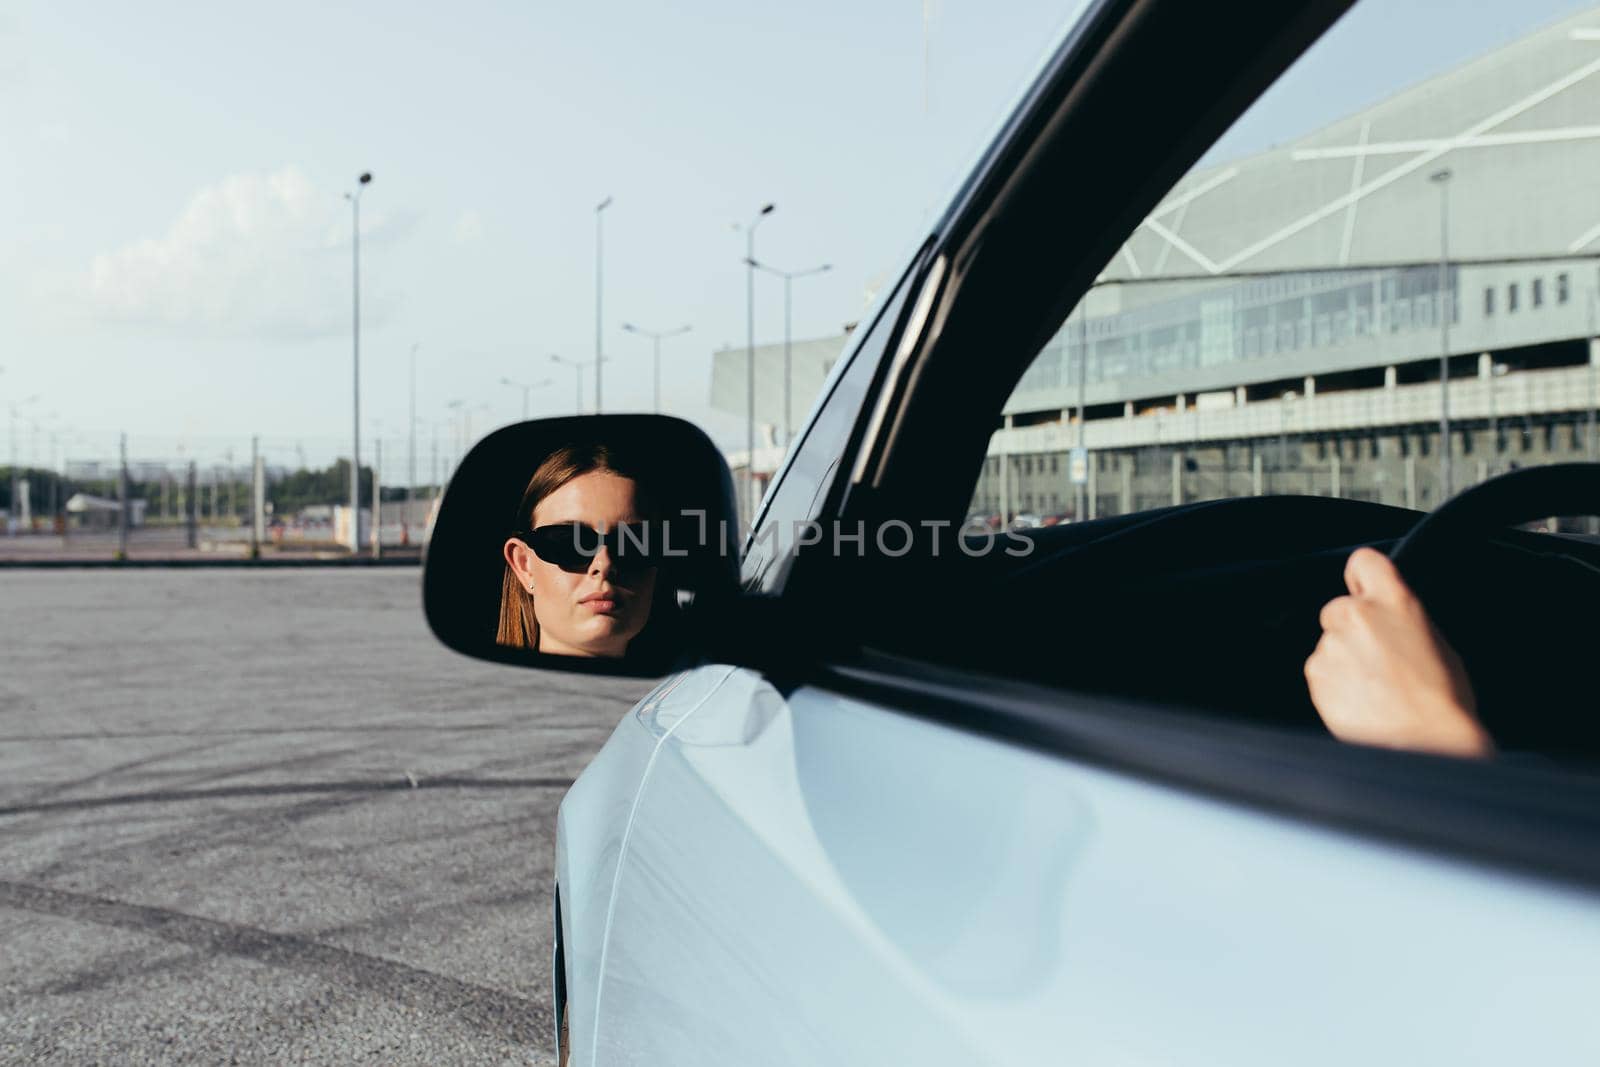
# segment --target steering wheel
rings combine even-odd
[[[1462,491],[1433,512],[1424,516],[1391,550],[1390,558],[1410,585],[1426,584],[1433,576],[1431,563],[1443,552],[1469,537],[1551,516],[1600,514],[1600,463],[1573,463],[1531,467],[1511,471]]]
[[[1478,697],[1480,715],[1500,746],[1555,753],[1600,755],[1600,716],[1573,713],[1568,701],[1532,697],[1537,688],[1529,679],[1541,678],[1547,690],[1570,689],[1592,652],[1593,628],[1586,625],[1528,625],[1527,604],[1504,610],[1517,589],[1539,589],[1547,597],[1562,586],[1542,565],[1532,572],[1477,571],[1480,550],[1489,548],[1494,534],[1508,527],[1556,515],[1600,514],[1600,463],[1575,463],[1518,469],[1467,489],[1421,519],[1389,552],[1392,561],[1427,609],[1428,614],[1463,659]],[[1493,591],[1484,591],[1479,584],[1479,576],[1493,576]],[[1552,539],[1551,554],[1563,554],[1563,540]],[[1521,584],[1541,570],[1545,575],[1530,588]]]

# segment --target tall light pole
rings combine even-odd
[[[1429,179],[1440,188],[1440,253],[1438,275],[1438,310],[1441,334],[1440,371],[1441,384],[1440,445],[1441,477],[1441,495],[1437,503],[1441,504],[1452,496],[1452,479],[1449,402],[1449,337],[1450,303],[1447,293],[1448,267],[1448,186],[1453,172],[1447,168],[1432,173]]]
[[[402,521],[402,538],[407,538],[416,483],[416,354],[420,343],[414,343],[410,349],[409,372],[409,387],[408,478],[405,496],[405,508]]]
[[[662,332],[650,331],[629,323],[623,323],[623,330],[650,338],[653,343],[653,355],[654,411],[659,414],[662,409],[661,401],[660,340],[684,334],[693,328],[688,324],[676,329]]]
[[[454,461],[458,464],[464,449],[463,440],[465,435],[459,420],[463,418],[465,399],[456,399],[446,405],[450,412],[451,446]]]
[[[594,360],[596,379],[596,394],[595,410],[598,415],[602,410],[602,363],[604,359],[602,347],[603,244],[603,211],[613,203],[613,198],[608,195],[595,206],[596,243],[595,352]]]
[[[1280,399],[1280,444],[1278,466],[1280,487],[1277,492],[1282,492],[1282,472],[1287,469],[1287,425],[1289,410],[1298,397],[1298,393],[1294,390],[1289,390],[1282,393]]]
[[[52,526],[60,513],[60,485],[62,474],[59,459],[59,436],[58,427],[54,427],[47,431],[50,442],[49,461],[51,465],[53,476],[51,480],[50,505],[49,504]]]
[[[473,412],[482,412],[488,420],[492,422],[492,406],[486,402],[481,402],[464,410],[466,438],[466,444],[463,449],[463,456],[475,439],[472,435],[471,419]]]
[[[353,442],[350,493],[351,522],[349,548],[353,555],[360,551],[359,527],[360,499],[360,375],[359,370],[360,336],[359,214],[360,193],[372,179],[371,172],[363,172],[359,177],[355,190],[344,195],[352,204],[353,330]]]
[[[747,266],[747,439],[746,474],[747,520],[753,526],[758,501],[755,494],[754,449],[755,439],[755,413],[754,306],[754,281],[756,262],[754,242],[756,229],[764,218],[775,210],[775,203],[766,203],[746,227],[747,251],[745,259]]]
[[[785,321],[784,348],[784,443],[786,448],[792,439],[792,363],[791,356],[792,334],[792,284],[793,280],[831,271],[831,264],[824,264],[801,271],[785,272],[752,259],[750,266],[784,279]]]
[[[8,517],[8,527],[13,536],[17,533],[18,497],[19,490],[18,465],[19,461],[17,435],[17,428],[21,409],[40,400],[40,394],[34,394],[20,401],[14,401],[10,406],[10,501]]]
[[[1488,379],[1489,423],[1489,444],[1497,466],[1500,452],[1496,396],[1496,379],[1505,375],[1510,370],[1506,364],[1496,363],[1491,360]]]
[[[582,377],[584,369],[591,365],[591,361],[574,360],[552,353],[549,358],[553,362],[573,368],[575,375],[575,413],[581,415],[583,410],[582,390]],[[599,363],[592,363],[596,368],[598,381]]]
[[[502,376],[501,384],[522,390],[522,420],[527,421],[529,417],[529,397],[532,390],[552,384],[552,380],[547,378],[534,383],[523,383],[514,381]]]
[[[1077,452],[1084,460],[1086,480],[1088,459],[1086,444],[1086,390],[1088,349],[1086,320],[1088,294],[1084,296],[1077,309],[1079,342],[1077,415],[1078,419],[1077,434]],[[1088,514],[1088,487],[1087,480],[1076,485],[1076,496],[1075,521],[1084,522]]]
[[[1586,413],[1586,430],[1585,451],[1586,459],[1591,462],[1595,461],[1597,404],[1596,383],[1596,346],[1597,342],[1595,320],[1597,294],[1591,286],[1588,304],[1588,329],[1587,334],[1588,358],[1586,362],[1589,397]],[[1600,532],[1600,517],[1590,516],[1590,533]]]

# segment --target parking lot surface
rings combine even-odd
[[[0,581],[0,945],[0,1062],[417,1063],[553,1062],[548,944],[554,815],[562,793],[648,683],[545,675],[474,662],[443,649],[425,629],[415,569],[200,570],[164,571],[7,571]]]

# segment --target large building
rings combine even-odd
[[[1078,514],[1105,515],[1201,498],[1269,492],[1334,494],[1425,508],[1443,496],[1440,415],[1448,404],[1451,487],[1456,490],[1508,467],[1595,455],[1595,310],[1600,271],[1600,10],[1563,21],[1268,152],[1198,167],[1145,219],[1054,339],[1043,349],[1007,403],[973,505],[986,513]],[[1448,343],[1448,385],[1441,385],[1440,356]],[[1069,461],[1081,442],[1087,462]]]
[[[830,371],[842,354],[849,335],[848,330],[842,335],[757,346],[754,350],[756,418],[759,438],[771,440],[781,447],[788,435],[799,431]],[[721,349],[713,355],[712,407],[743,418],[749,410],[747,366],[751,363],[746,348]]]

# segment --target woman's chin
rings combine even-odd
[[[633,635],[628,620],[617,616],[599,615],[583,622],[577,633],[568,635],[568,639],[551,643],[563,648],[564,654],[583,656],[616,658],[624,655],[627,644]]]

